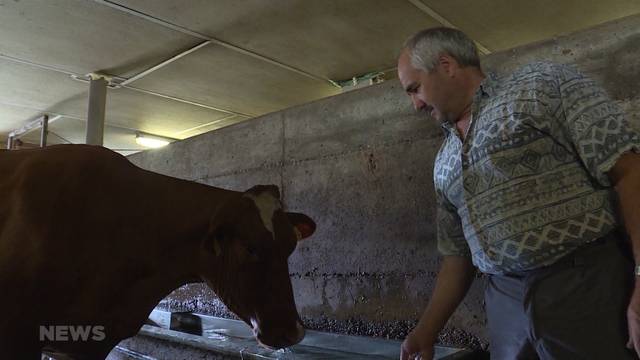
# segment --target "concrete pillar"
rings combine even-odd
[[[87,120],[86,144],[103,146],[104,127],[108,79],[101,75],[97,74],[91,74],[89,97],[89,102]]]

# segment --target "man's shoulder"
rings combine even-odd
[[[451,141],[454,135],[450,135],[445,137],[435,157],[433,165],[433,180],[436,191],[446,192],[446,190],[452,182],[455,176],[457,167],[456,164],[460,161],[454,145]]]
[[[576,70],[570,65],[548,61],[537,61],[523,65],[508,73],[497,74],[495,77],[500,93],[515,94],[518,90],[535,88],[540,89],[549,89],[549,91],[557,86],[559,79],[571,77],[569,74],[576,74]]]
[[[451,147],[451,138],[452,134],[445,132],[445,134],[442,142],[436,154],[435,160],[435,164],[438,165],[443,162],[447,162],[449,156],[450,158],[452,150]]]
[[[456,163],[459,159],[459,153],[460,149],[458,145],[457,147],[456,136],[452,133],[448,133],[444,138],[436,154],[434,161],[434,175],[442,174],[447,173],[452,169],[454,163]]]
[[[526,78],[536,75],[545,78],[557,78],[569,73],[574,73],[578,70],[573,66],[568,64],[560,63],[545,60],[543,61],[538,61],[529,63],[519,67],[513,71],[510,77],[511,79]]]

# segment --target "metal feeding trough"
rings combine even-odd
[[[277,350],[268,350],[257,343],[248,327],[240,321],[189,313],[171,313],[154,309],[149,318],[158,326],[144,325],[136,337],[123,341],[109,355],[108,360],[141,359],[145,360],[184,359],[288,359],[307,360],[330,359],[336,360],[347,359],[399,359],[400,341],[358,336],[349,336],[308,330],[302,342],[287,349]],[[474,357],[471,351],[457,348],[436,346],[434,359],[470,359]]]

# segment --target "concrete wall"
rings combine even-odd
[[[350,333],[401,338],[411,329],[430,296],[438,268],[438,256],[436,250],[432,163],[442,138],[441,130],[433,121],[414,114],[409,101],[396,80],[289,109],[173,144],[163,149],[132,155],[130,160],[141,167],[162,173],[225,188],[244,190],[255,184],[278,184],[289,209],[304,212],[317,221],[318,229],[314,237],[301,243],[290,259],[292,278],[298,306],[307,324],[314,328]],[[544,59],[573,64],[599,81],[626,110],[633,125],[640,126],[640,15],[570,35],[490,55],[484,61],[486,69],[504,72],[531,61]],[[482,295],[484,280],[479,278],[441,336],[444,343],[476,347],[486,343]],[[193,310],[224,316],[226,311],[208,289],[196,285],[180,289],[161,303],[171,310]]]

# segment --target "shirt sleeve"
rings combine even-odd
[[[620,107],[608,97],[605,91],[592,80],[568,65],[554,65],[554,71],[559,98],[554,110],[557,123],[550,125],[557,128],[555,132],[560,131],[567,141],[572,147],[589,174],[602,186],[609,187],[611,183],[607,173],[613,167],[620,156],[628,151],[640,152],[640,138],[635,130],[628,124]]]
[[[436,190],[437,210],[437,243],[438,251],[444,256],[458,256],[471,257],[470,249],[464,235],[460,218],[454,206],[449,202],[441,191]]]

